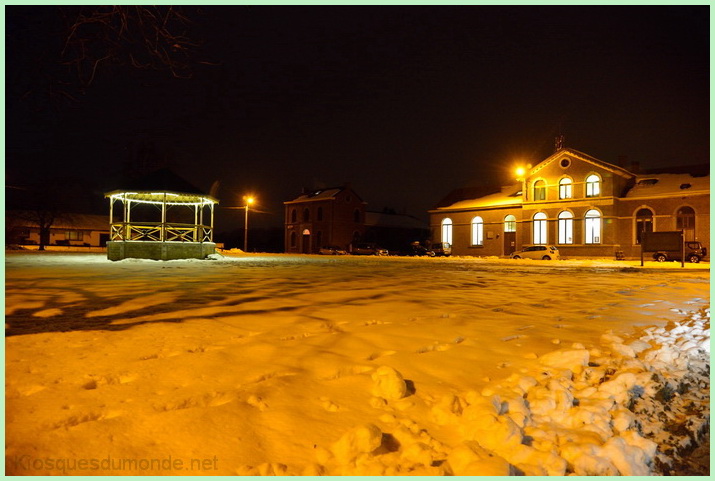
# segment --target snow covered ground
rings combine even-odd
[[[667,473],[700,438],[709,423],[709,266],[647,263],[616,261],[543,261],[455,258],[376,258],[227,254],[211,260],[109,262],[102,254],[6,252],[6,474],[322,474],[387,475],[418,474],[636,475]]]

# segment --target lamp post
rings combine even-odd
[[[244,252],[247,252],[248,240],[248,215],[249,207],[255,200],[252,196],[248,196],[243,198],[246,202],[245,210],[244,233]]]

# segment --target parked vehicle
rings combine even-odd
[[[338,246],[324,246],[319,249],[319,254],[324,255],[345,255],[347,254],[346,250]]]
[[[432,244],[430,248],[434,252],[435,256],[450,256],[452,252],[452,248],[450,243],[446,242],[437,242]]]
[[[530,246],[518,251],[513,252],[510,257],[514,259],[527,258],[525,259],[556,260],[560,259],[559,249],[554,246],[548,246],[538,245],[536,246]]]
[[[435,255],[434,251],[423,246],[419,242],[415,241],[410,244],[407,255],[414,256],[423,256],[434,257]]]
[[[361,243],[353,246],[351,254],[356,255],[369,255],[388,256],[388,250],[380,247],[373,243]]]
[[[692,263],[699,263],[707,254],[707,248],[703,246],[699,241],[691,241],[689,242],[685,242],[685,260]],[[682,251],[666,251],[663,250],[653,253],[653,259],[659,262],[672,261],[681,261]]]

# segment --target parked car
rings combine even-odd
[[[446,242],[437,242],[432,244],[430,248],[436,256],[450,256],[452,252],[452,248],[450,243]]]
[[[407,255],[414,256],[423,256],[434,257],[435,255],[434,251],[423,246],[418,242],[416,241],[410,244]]]
[[[353,246],[351,254],[356,255],[372,255],[387,256],[389,251],[380,247],[373,243],[361,243]]]
[[[703,246],[699,241],[692,241],[690,242],[685,242],[685,260],[692,263],[699,263],[707,254],[707,248]],[[672,261],[681,261],[681,251],[658,251],[653,254],[653,259],[659,262]]]
[[[319,249],[319,254],[324,255],[345,255],[347,254],[346,250],[338,246],[324,246]]]
[[[538,245],[524,248],[525,249],[513,252],[510,257],[514,259],[526,258],[527,259],[556,260],[560,259],[560,256],[558,248],[554,246],[548,246]]]

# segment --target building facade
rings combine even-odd
[[[340,187],[305,191],[296,199],[285,202],[285,252],[310,254],[317,253],[322,246],[333,245],[349,250],[350,246],[363,240],[365,229],[365,214],[366,204],[348,184]]]
[[[46,241],[47,245],[94,247],[105,247],[109,237],[109,220],[107,216],[99,215],[63,213],[56,217],[49,230],[49,235]],[[8,244],[25,245],[40,245],[40,228],[35,213],[28,211],[6,211],[6,235]]]
[[[429,211],[433,241],[451,242],[454,255],[477,256],[506,256],[528,245],[553,245],[558,247],[562,257],[614,257],[617,252],[628,258],[639,257],[642,231],[661,231],[684,230],[685,240],[697,240],[709,247],[710,228],[709,213],[709,175],[695,176],[689,173],[641,173],[599,160],[571,148],[562,148],[529,170],[515,184],[503,187],[500,191],[474,199],[461,200]]]

